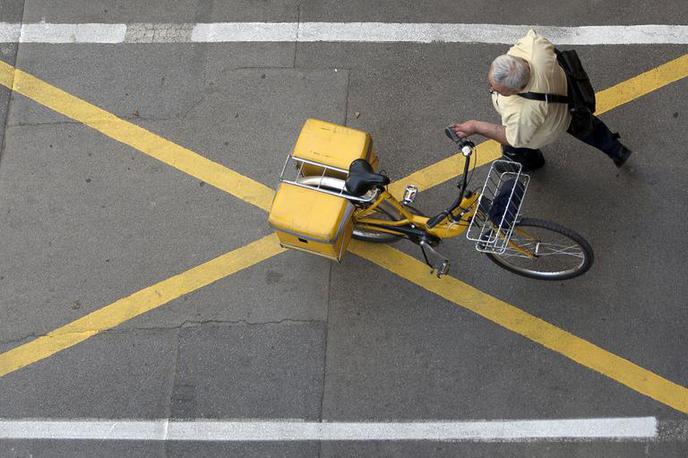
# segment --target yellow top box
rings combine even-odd
[[[303,159],[346,170],[355,159],[363,158],[372,159],[368,157],[371,144],[371,136],[366,132],[324,121],[309,118],[304,124],[293,151],[293,157]]]

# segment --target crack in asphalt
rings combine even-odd
[[[10,345],[19,344],[15,346],[19,346],[28,341],[33,340],[42,336],[43,335],[33,334],[29,334],[24,336],[16,338],[13,338],[9,340],[0,342],[0,345]]]
[[[323,323],[326,321],[320,320],[297,320],[287,318],[275,321],[255,321],[257,322],[246,320],[217,320],[213,319],[205,320],[184,320],[180,325],[166,327],[164,326],[142,327],[136,327],[120,329],[116,330],[114,329],[106,331],[111,333],[124,332],[135,330],[177,330],[187,328],[199,327],[206,325],[240,325],[253,326],[270,325],[293,324],[302,324]]]
[[[66,120],[68,121],[40,122],[29,122],[11,123],[7,125],[7,128],[28,127],[55,126],[66,125],[86,125],[79,121],[72,121]],[[178,120],[183,118],[177,116],[167,117],[130,116],[118,116],[119,119],[134,123],[134,121],[150,121],[152,122]],[[111,120],[105,119],[96,122],[108,122]]]
[[[206,325],[227,325],[231,326],[236,325],[254,326],[292,324],[321,324],[327,322],[322,320],[295,320],[289,318],[275,321],[259,321],[255,322],[246,320],[185,320],[180,324],[173,326],[163,326],[137,327],[121,328],[121,327],[104,330],[92,329],[83,329],[78,331],[57,333],[53,334],[39,334],[33,333],[4,341],[0,341],[0,345],[23,344],[36,339],[46,337],[63,337],[67,335],[92,334],[122,334],[140,331],[167,331],[198,327]]]

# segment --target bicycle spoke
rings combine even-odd
[[[589,268],[592,258],[592,252],[584,239],[567,229],[552,223],[540,220],[524,219],[515,229],[511,239],[503,252],[488,253],[491,259],[511,271],[528,277],[553,280],[571,278],[580,274]]]
[[[582,258],[584,257],[584,254],[578,245],[574,244],[567,247],[556,248],[559,246],[552,243],[547,244],[545,243],[540,243],[537,252],[538,256],[544,256],[561,255],[572,256]],[[547,252],[540,250],[544,247],[551,250]]]
[[[541,242],[541,241],[534,239],[523,241],[514,237],[512,239],[512,243],[525,251],[533,253],[537,252],[537,256],[544,256],[561,255],[579,257],[581,258],[585,255],[576,243],[564,246],[563,244]],[[514,249],[507,249],[507,253],[512,253],[526,256],[523,254]]]

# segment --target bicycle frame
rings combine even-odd
[[[384,189],[378,196],[371,205],[354,211],[354,224],[360,227],[407,237],[413,239],[426,234],[437,241],[456,237],[464,233],[477,207],[478,194],[474,193],[464,196],[459,206],[451,212],[451,217],[446,218],[434,227],[429,227],[428,222],[430,218],[414,214],[389,192]],[[370,217],[379,207],[385,203],[391,206],[400,215],[400,219],[389,221]]]
[[[449,208],[430,218],[416,214],[403,204],[383,187],[378,189],[370,204],[357,203],[359,208],[353,214],[354,225],[359,229],[390,234],[408,239],[421,246],[426,263],[440,276],[448,271],[449,261],[432,247],[437,245],[441,240],[457,237],[465,232],[469,226],[473,217],[478,210],[479,193],[467,192],[467,176],[474,144],[466,139],[456,138],[456,142],[460,147],[465,159],[463,174],[459,186],[459,198],[454,201]],[[536,253],[508,239],[510,248],[529,258],[537,257]],[[392,216],[392,220],[388,220],[372,217],[379,212]],[[441,262],[435,264],[430,262],[426,249]],[[496,236],[501,237],[509,237],[501,233],[501,226]]]
[[[391,194],[387,187],[391,180],[383,173],[375,173],[374,168],[362,161],[369,144],[358,141],[358,158],[353,159],[348,169],[321,162],[289,154],[280,175],[281,185],[270,213],[270,221],[284,245],[339,260],[350,237],[372,243],[390,243],[402,238],[420,246],[426,263],[439,278],[448,273],[450,261],[446,256],[436,250],[440,242],[463,234],[476,244],[475,248],[501,267],[525,277],[547,280],[556,280],[573,278],[587,271],[595,258],[588,241],[572,230],[549,221],[522,217],[520,210],[530,177],[521,173],[521,166],[505,161],[497,161],[491,165],[480,192],[467,191],[471,159],[476,145],[469,139],[457,136],[451,127],[444,131],[459,148],[465,160],[458,184],[459,192],[450,205],[433,216],[427,217],[411,206],[418,189],[413,186],[407,187],[402,201]],[[315,144],[327,151],[331,144],[317,139]],[[290,162],[295,166],[292,178],[285,176]],[[335,197],[319,197],[309,191],[322,193]],[[278,206],[277,196],[284,196]],[[516,258],[530,258],[531,263]],[[316,206],[326,199],[322,207]]]

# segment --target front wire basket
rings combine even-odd
[[[503,254],[506,250],[514,229],[515,223],[518,219],[524,198],[530,179],[529,175],[523,174],[521,163],[505,160],[497,160],[492,163],[478,201],[478,207],[471,221],[466,235],[468,239],[476,242],[476,249],[481,252]]]
[[[371,191],[359,197],[348,193],[344,185],[345,180],[348,175],[348,171],[340,168],[334,167],[300,158],[295,157],[290,154],[285,162],[284,166],[280,175],[280,182],[288,183],[293,185],[344,198],[351,201],[366,202],[371,202],[376,196],[375,192]],[[288,172],[290,168],[294,172]]]

